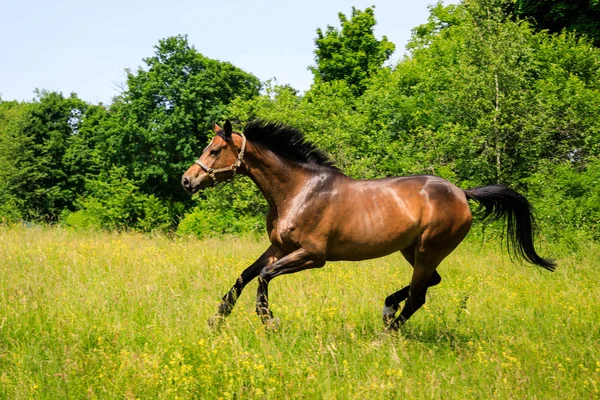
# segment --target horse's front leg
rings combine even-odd
[[[321,268],[325,263],[325,257],[321,257],[310,253],[303,249],[298,249],[273,263],[264,267],[260,273],[257,293],[256,306],[256,311],[262,322],[268,326],[274,323],[272,312],[269,310],[268,293],[268,286],[270,281],[274,278],[280,275],[292,273],[311,268]]]
[[[217,314],[209,320],[209,325],[213,326],[223,321],[223,319],[231,313],[242,291],[247,284],[259,275],[261,271],[264,267],[268,266],[277,261],[277,259],[284,254],[275,246],[270,246],[257,260],[243,271],[229,291],[224,295],[219,306]]]

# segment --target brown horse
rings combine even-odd
[[[346,260],[356,261],[380,257],[400,251],[414,269],[410,284],[384,299],[383,318],[388,328],[397,329],[424,304],[427,289],[441,282],[441,278],[436,269],[443,259],[451,253],[466,236],[471,226],[472,218],[468,200],[478,201],[487,220],[506,218],[509,249],[517,257],[552,271],[555,263],[539,256],[534,249],[533,241],[535,225],[530,205],[524,197],[507,187],[498,184],[464,191],[440,177],[424,175],[367,180],[354,180],[339,171],[325,153],[306,141],[299,131],[283,125],[259,121],[249,122],[242,134],[234,133],[228,120],[222,129],[215,124],[216,134],[201,156],[183,175],[182,184],[187,191],[194,193],[201,189],[232,178],[236,172],[250,176],[271,206],[267,218],[267,231],[271,245],[252,265],[245,269],[222,300],[217,314],[211,321],[216,323],[231,312],[244,287],[254,278],[259,277],[256,305],[256,311],[266,325],[274,322],[268,303],[268,284],[276,276],[324,266],[327,261]],[[404,308],[396,318],[399,305],[405,300]]]

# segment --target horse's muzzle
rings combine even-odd
[[[209,178],[207,174],[200,173],[198,176],[194,176],[194,173],[186,173],[182,176],[181,183],[184,189],[191,194],[193,194],[207,187],[211,186],[212,181]]]
[[[191,180],[187,177],[184,175],[181,182],[184,189],[189,192],[192,193],[193,188],[192,190]]]
[[[197,178],[195,179],[186,175],[183,175],[182,180],[181,182],[184,189],[188,192],[192,194],[196,193],[197,191],[201,189],[203,185],[201,180]]]

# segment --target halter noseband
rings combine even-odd
[[[243,158],[246,146],[246,139],[245,134],[241,133],[239,134],[242,138],[242,143],[241,148],[235,161],[231,166],[217,169],[212,168],[207,166],[198,159],[194,163],[198,165],[208,174],[212,181],[212,186],[215,186],[217,182],[216,173],[226,172],[233,171],[233,176],[235,176],[236,171],[241,165]]]

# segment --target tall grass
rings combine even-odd
[[[271,310],[283,321],[277,332],[266,332],[254,312],[255,285],[249,285],[222,331],[211,331],[205,321],[215,312],[219,300],[243,269],[268,245],[264,240],[228,238],[199,241],[127,234],[81,233],[61,229],[0,227],[0,396],[11,399],[34,398],[198,398],[202,399],[283,398],[374,399],[397,398],[472,399],[491,398],[586,399],[600,397],[600,247],[594,244],[582,245],[577,253],[559,255],[559,267],[555,274],[510,262],[498,243],[482,244],[474,240],[461,245],[441,266],[442,284],[429,290],[428,302],[397,335],[383,331],[380,312],[386,296],[409,282],[411,270],[400,255],[359,263],[331,263],[325,268],[277,278],[270,285]]]

